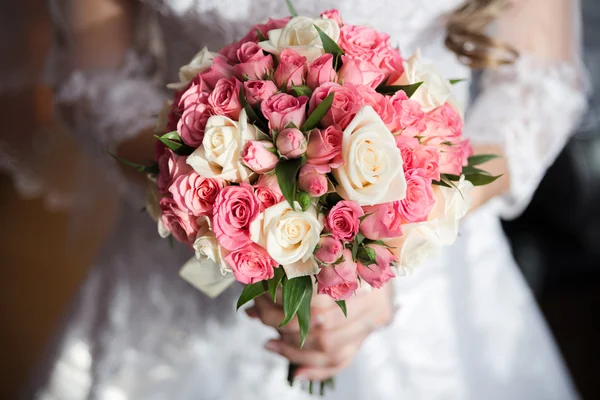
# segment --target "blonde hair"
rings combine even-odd
[[[518,57],[518,52],[509,45],[491,37],[485,34],[485,28],[508,7],[508,0],[469,0],[449,15],[447,26],[447,34],[445,42],[446,47],[455,53],[460,61],[474,69],[490,68],[513,63]]]

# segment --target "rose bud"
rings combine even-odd
[[[328,189],[328,181],[326,174],[330,172],[331,168],[327,166],[309,164],[305,164],[300,170],[298,183],[300,189],[308,193],[312,197],[319,197],[326,193]]]
[[[297,158],[306,152],[307,146],[307,141],[303,133],[299,129],[293,128],[288,128],[281,131],[277,136],[276,145],[278,150],[281,155],[289,159]]]
[[[342,242],[330,236],[321,236],[318,245],[319,249],[315,251],[314,255],[317,260],[322,263],[327,264],[331,264],[336,262],[341,256],[344,249]]]
[[[264,174],[274,169],[278,162],[278,157],[270,150],[274,147],[269,141],[257,141],[253,140],[247,142],[244,147],[242,154],[242,159],[243,163],[255,172],[259,174]]]

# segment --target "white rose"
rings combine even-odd
[[[470,208],[471,204],[470,191],[474,188],[472,184],[462,176],[456,184],[457,188],[438,187],[440,194],[437,198],[436,205],[430,216],[430,220],[423,222],[403,225],[403,233],[401,237],[385,241],[387,245],[392,247],[391,251],[399,259],[398,268],[400,273],[410,272],[419,267],[429,258],[439,256],[442,247],[453,244],[457,239],[459,221],[464,217]]]
[[[342,153],[344,164],[338,168],[333,169],[333,174],[337,181],[338,185],[336,189],[342,198],[355,201],[361,205],[372,205],[390,202],[403,199],[406,194],[406,183],[403,168],[403,161],[392,134],[371,106],[363,106],[343,132]]]
[[[420,82],[424,82],[410,98],[420,103],[424,112],[428,112],[447,103],[454,107],[459,113],[463,113],[459,102],[454,95],[451,84],[440,74],[436,70],[433,65],[426,64],[422,61],[420,52],[418,49],[413,56],[404,62],[404,74],[392,85],[408,85]]]
[[[215,235],[210,229],[205,232],[198,235],[193,245],[196,257],[199,261],[207,258],[212,261],[217,265],[218,265],[223,275],[232,271],[231,270],[225,259],[227,251],[219,245]]]
[[[298,16],[291,19],[283,29],[275,29],[268,32],[268,40],[258,43],[267,52],[278,55],[286,48],[290,48],[296,51],[303,56],[307,57],[308,62],[312,62],[324,53],[322,42],[315,25],[330,37],[333,41],[337,42],[340,35],[340,29],[338,25],[335,21],[328,19],[314,19],[302,16]]]
[[[211,116],[207,121],[202,145],[187,157],[187,163],[201,176],[212,178],[218,178],[233,182],[247,182],[252,174],[251,170],[242,163],[241,155],[244,145],[247,141],[256,139],[256,131],[254,126],[248,123],[245,110],[241,111],[238,122],[223,116]]]
[[[180,90],[186,87],[198,74],[203,72],[211,66],[214,58],[218,54],[209,51],[205,46],[201,51],[196,54],[188,64],[180,68],[179,75],[180,82],[167,84],[167,87],[171,89]]]
[[[288,278],[315,274],[319,272],[319,268],[313,256],[314,250],[318,243],[323,226],[322,222],[318,219],[316,210],[312,205],[306,212],[293,210],[287,201],[283,201],[265,210],[250,226],[250,234],[251,240],[265,248],[271,257],[283,267]],[[301,208],[296,202],[296,210]]]

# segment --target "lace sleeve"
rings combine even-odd
[[[120,66],[107,68],[100,65],[74,61],[74,47],[81,45],[69,28],[73,23],[66,22],[69,17],[71,0],[50,0],[50,9],[57,32],[54,48],[49,60],[47,79],[55,89],[55,100],[60,116],[87,150],[105,154],[107,150],[113,150],[120,141],[130,138],[145,128],[152,126],[166,96],[159,88],[157,74],[157,60],[153,30],[154,23],[151,12],[140,5],[136,11],[132,44],[131,48],[126,51]]]
[[[576,126],[586,107],[586,78],[581,59],[579,3],[575,0],[519,0],[498,24],[498,35],[517,48],[521,55],[516,64],[483,73],[481,90],[467,116],[465,132],[475,144],[501,144],[504,148],[510,175],[510,190],[501,199],[501,215],[506,218],[516,217],[526,208],[545,172],[561,151]]]

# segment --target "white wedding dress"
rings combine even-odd
[[[578,397],[537,305],[513,259],[497,217],[516,215],[525,208],[545,170],[559,153],[585,107],[585,78],[578,59],[577,4],[566,0],[530,1],[542,5],[540,13],[527,13],[532,7],[515,7],[499,25],[497,34],[512,40],[511,33],[524,40],[521,58],[516,64],[483,73],[481,92],[467,112],[466,132],[474,142],[504,144],[510,168],[511,190],[505,197],[492,200],[465,219],[457,243],[414,274],[394,280],[399,309],[393,324],[370,335],[352,365],[337,377],[336,388],[325,397],[333,399],[477,399],[549,399],[564,400]],[[120,217],[71,308],[27,396],[47,400],[94,399],[104,400],[213,399],[309,399],[309,395],[286,384],[287,361],[263,349],[263,344],[277,333],[243,314],[234,312],[239,285],[212,301],[178,277],[178,268],[191,256],[188,248],[160,239],[150,218],[139,211],[144,201],[139,189],[119,178],[116,183],[123,196]],[[177,77],[177,68],[205,45],[214,51],[245,34],[254,23],[288,14],[284,0],[147,0],[137,23],[135,46],[128,54],[125,64],[119,70],[65,72],[70,37],[64,30],[53,57],[50,73],[57,85],[59,103],[72,110],[68,123],[90,153],[106,158],[104,151],[151,124],[166,95],[162,84]],[[448,78],[470,78],[471,73],[444,47],[445,15],[459,5],[459,0],[304,0],[295,2],[299,14],[316,15],[327,8],[338,8],[347,23],[371,25],[390,34],[406,57],[417,48]],[[558,34],[569,44],[565,58],[548,56]],[[59,29],[65,2],[51,2]],[[459,96],[468,105],[468,84],[455,85]],[[117,173],[113,164],[106,173]],[[532,35],[516,35],[531,29]]]

